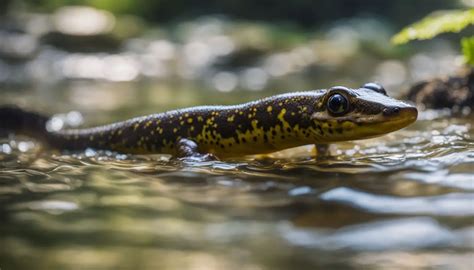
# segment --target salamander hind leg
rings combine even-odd
[[[183,138],[177,141],[177,156],[180,160],[191,161],[209,161],[216,160],[215,156],[209,153],[201,153],[198,151],[198,147],[197,143],[192,140]]]
[[[328,144],[315,144],[314,147],[314,157],[317,159],[325,159],[329,157],[330,157],[331,153],[330,152],[330,145]]]

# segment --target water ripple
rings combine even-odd
[[[406,214],[416,214],[423,215],[425,214],[443,216],[474,216],[474,193],[470,194],[464,193],[453,193],[445,195],[425,197],[404,198],[389,196],[384,196],[371,194],[343,187],[340,187],[329,191],[321,195],[321,199],[328,201],[333,201],[346,204],[369,211],[379,213]]]

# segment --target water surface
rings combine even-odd
[[[174,160],[167,156],[136,156],[90,150],[79,153],[60,153],[44,148],[28,138],[12,137],[0,141],[0,217],[0,267],[7,269],[238,269],[312,269],[316,267],[345,268],[422,268],[471,269],[473,265],[474,229],[474,136],[472,116],[454,116],[442,111],[429,111],[420,113],[420,119],[413,125],[400,131],[375,139],[337,144],[331,148],[332,157],[314,160],[311,145],[272,155],[199,163]],[[85,109],[85,123],[114,121],[123,116],[116,110]],[[138,108],[121,114],[128,116],[141,110]],[[150,110],[151,105],[140,109]]]

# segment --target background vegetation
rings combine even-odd
[[[25,0],[21,1],[11,0],[3,0],[1,5],[8,7],[18,5],[23,6],[31,10],[50,12],[64,5],[86,5],[110,11],[119,14],[133,14],[153,22],[167,22],[181,20],[188,20],[193,17],[211,14],[224,14],[239,19],[246,19],[267,21],[271,20],[289,22],[308,27],[313,26],[336,19],[365,15],[369,15],[382,17],[399,26],[403,26],[418,19],[433,10],[452,8],[460,8],[461,2],[451,0],[421,0],[413,1],[343,0],[339,1],[327,0],[304,0],[282,1],[259,0],[255,1],[227,0],[228,1],[210,0],[199,1],[199,5],[193,0],[158,0],[154,1],[144,0]]]

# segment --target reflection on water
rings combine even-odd
[[[426,267],[435,263],[441,267],[468,269],[472,266],[474,199],[474,149],[472,117],[463,118],[447,117],[440,113],[438,117],[421,116],[421,120],[409,128],[380,138],[354,143],[343,143],[332,149],[332,157],[317,162],[308,155],[310,147],[302,147],[269,157],[197,163],[177,161],[166,156],[131,156],[90,150],[80,153],[66,155],[42,150],[32,142],[19,138],[4,139],[0,144],[2,167],[0,175],[1,231],[0,262],[7,268],[24,268],[47,269],[51,267],[74,268],[78,266],[94,268],[227,269],[276,269],[326,267]]]

